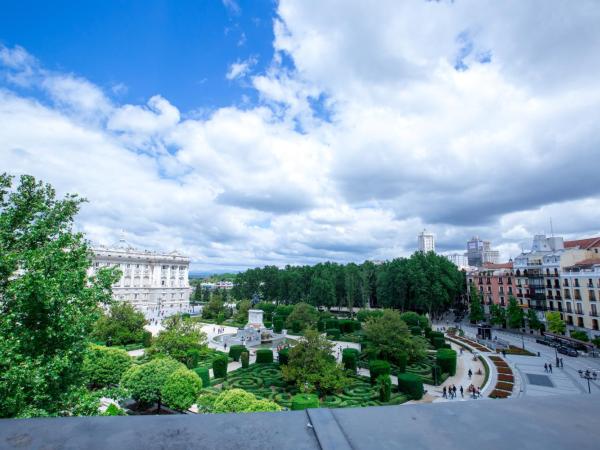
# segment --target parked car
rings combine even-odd
[[[561,346],[557,348],[558,353],[564,354],[564,355],[576,357],[578,356],[578,352],[574,349],[568,347],[562,346]]]

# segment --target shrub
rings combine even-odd
[[[243,345],[232,345],[229,350],[229,356],[233,358],[234,361],[239,361],[241,353],[245,351],[246,347]]]
[[[242,367],[243,368],[248,368],[249,366],[249,352],[247,351],[243,351],[240,356]]]
[[[405,373],[408,359],[408,354],[405,352],[400,352],[396,355],[395,360],[395,362],[398,367],[398,371],[401,373]]]
[[[438,336],[431,338],[431,342],[435,349],[439,349],[444,347],[445,341],[444,337],[436,337]]]
[[[382,375],[390,375],[391,370],[390,365],[387,361],[379,360],[371,360],[369,364],[370,376],[371,384],[374,385],[378,377]]]
[[[291,410],[304,410],[310,408],[319,408],[319,399],[317,395],[313,394],[297,394],[292,397]]]
[[[93,387],[104,387],[118,384],[126,370],[132,365],[132,360],[126,351],[122,350],[94,345],[90,346],[84,357],[82,370],[86,379],[86,382]]]
[[[179,410],[187,410],[195,401],[203,385],[201,378],[193,371],[186,369],[179,369],[169,375],[161,389],[162,399],[165,404],[170,407]]]
[[[325,332],[326,328],[326,319],[321,318],[317,323],[317,330],[321,332]]]
[[[345,369],[350,370],[356,372],[359,353],[358,349],[350,348],[346,348],[342,350],[342,360]]]
[[[353,320],[349,319],[339,320],[339,327],[341,332],[344,333],[351,333],[357,330],[357,323],[359,328],[360,326],[360,322]]]
[[[325,330],[334,329],[340,330],[340,324],[338,320],[334,318],[330,318],[325,321]]]
[[[456,372],[456,366],[457,356],[456,351],[451,349],[447,349],[443,348],[438,350],[436,356],[436,363],[440,366],[442,371],[447,373],[451,376],[454,376]]]
[[[199,367],[192,370],[199,376],[202,381],[202,385],[204,388],[209,387],[210,387],[210,378],[209,369],[205,367]]]
[[[284,348],[278,352],[278,360],[280,365],[284,365],[288,364],[289,358],[289,348]]]
[[[398,386],[399,390],[409,395],[411,399],[418,400],[423,396],[423,384],[419,376],[414,374],[408,373],[402,373],[398,375]]]
[[[595,346],[600,348],[600,338],[596,337],[597,338],[592,339],[592,342]]]
[[[430,342],[434,343],[432,341],[435,337],[444,338],[444,334],[443,332],[435,331],[431,331],[429,332],[429,336]]]
[[[340,330],[337,328],[331,328],[326,330],[327,336],[327,337],[332,339],[335,340],[339,340],[340,336]]]
[[[589,338],[586,332],[578,330],[572,330],[570,333],[571,337],[575,339],[577,339],[581,341],[588,342],[589,340]]]
[[[227,357],[221,356],[215,358],[212,363],[213,373],[214,378],[227,378],[227,371],[228,361]]]
[[[391,380],[389,376],[381,375],[377,380],[379,391],[379,400],[383,402],[389,402],[391,395]]]
[[[413,326],[409,328],[412,335],[418,336],[422,335],[422,331],[420,327],[418,326]]]
[[[220,413],[243,412],[272,411],[278,411],[282,409],[276,403],[266,400],[258,400],[253,394],[243,390],[244,389],[232,389],[230,390],[222,391],[214,401],[212,408],[212,412]]]
[[[435,385],[439,385],[442,381],[442,371],[440,366],[436,364],[433,364],[431,368],[431,376],[433,381]]]
[[[291,327],[292,332],[297,334],[302,332],[302,322],[298,321],[292,321],[291,324],[290,329]]]
[[[275,317],[273,320],[273,331],[276,333],[281,333],[283,329],[284,322],[283,318],[279,317]]]
[[[383,310],[372,310],[362,309],[364,310],[360,310],[357,314],[357,317],[358,321],[362,322],[366,322],[369,318],[379,317],[383,316]]]
[[[265,364],[272,363],[273,361],[273,353],[271,349],[258,349],[256,352],[256,363],[259,364]]]

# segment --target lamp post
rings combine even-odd
[[[596,381],[598,376],[597,371],[588,369],[584,371],[580,369],[578,372],[581,378],[586,379],[588,384],[588,391],[591,395],[591,391],[590,380],[592,380]]]

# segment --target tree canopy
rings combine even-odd
[[[206,349],[207,345],[207,339],[206,335],[201,329],[199,324],[183,317],[180,315],[175,315],[167,318],[164,322],[164,327],[154,339],[151,347],[148,352],[150,356],[159,355],[168,356],[191,367],[194,365],[189,360],[194,358],[194,353]]]
[[[144,328],[147,322],[142,312],[138,311],[128,302],[114,302],[110,307],[109,311],[101,316],[95,324],[92,334],[92,337],[109,345],[127,345],[127,344],[148,342],[149,338],[149,333]]]

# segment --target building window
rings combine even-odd
[[[161,280],[161,285],[164,286],[165,286],[165,280]]]

